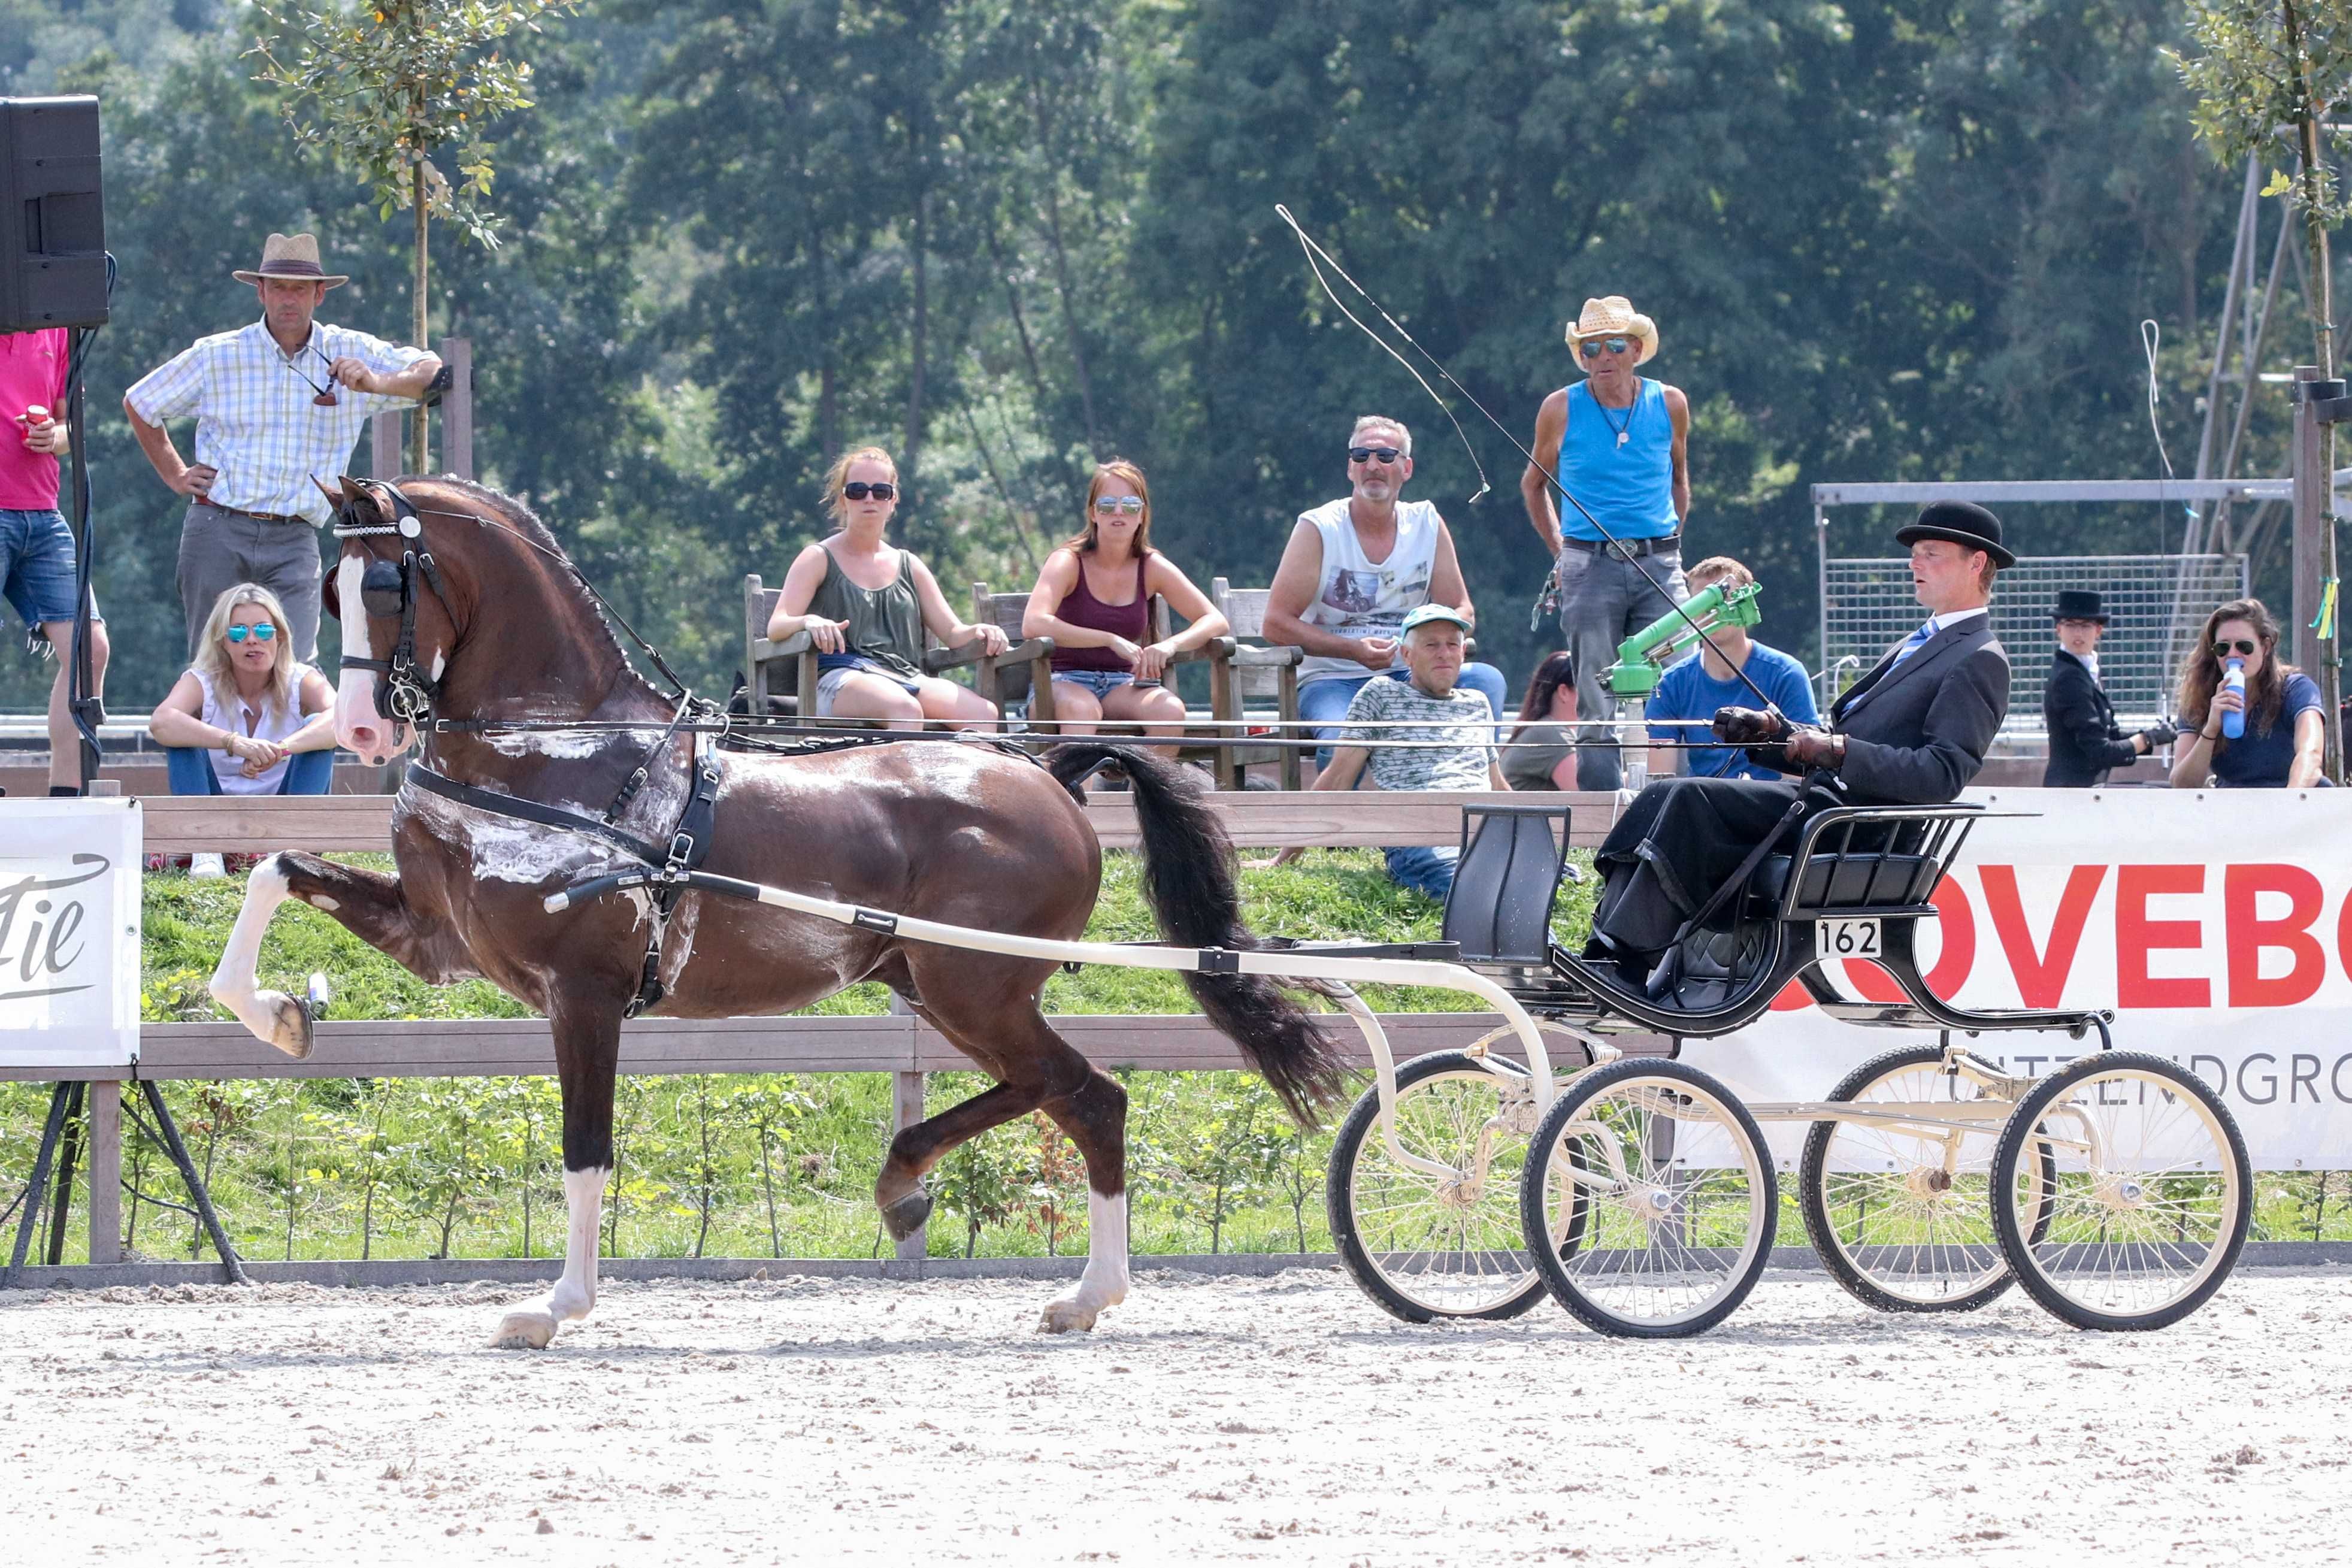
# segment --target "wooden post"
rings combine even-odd
[[[89,1261],[95,1266],[121,1261],[121,1082],[103,1079],[89,1083],[88,1108],[89,1140],[87,1210],[89,1231]]]
[[[891,1133],[894,1143],[898,1134],[925,1120],[925,1076],[920,1070],[900,1070],[893,1073]],[[896,1244],[896,1257],[901,1260],[919,1260],[928,1256],[928,1227],[927,1223]],[[888,1011],[895,1016],[911,1016],[911,1011],[898,995],[892,994]]]
[[[2294,405],[2292,520],[2292,662],[2304,670],[2316,674],[2323,647],[2311,623],[2317,614],[2322,581],[2320,539],[2330,498],[2328,476],[2319,471],[2319,425],[2306,395],[2306,384],[2321,378],[2318,366],[2298,365],[2294,373],[2297,386]]]
[[[472,407],[473,371],[470,340],[462,336],[444,338],[438,353],[451,371],[452,382],[441,403],[445,468],[447,472],[469,480],[475,479],[473,444],[474,411]]]
[[[403,442],[402,416],[398,411],[388,411],[375,416],[371,419],[372,458],[372,477],[381,480],[390,480],[403,473],[402,456]]]

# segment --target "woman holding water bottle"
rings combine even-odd
[[[2224,787],[2304,788],[2323,783],[2324,729],[2321,697],[2316,682],[2277,658],[2278,625],[2259,599],[2247,598],[2224,603],[2211,613],[2184,667],[2179,693],[2182,740],[2169,779],[2175,788]]]

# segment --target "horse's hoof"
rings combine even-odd
[[[270,1023],[264,1038],[278,1050],[298,1060],[309,1058],[314,1049],[314,1016],[308,1001],[265,990],[255,996]]]
[[[1076,1300],[1058,1299],[1049,1302],[1043,1310],[1037,1331],[1043,1333],[1057,1333],[1074,1331],[1091,1331],[1096,1325],[1100,1310]]]
[[[544,1310],[520,1310],[506,1314],[489,1342],[489,1348],[506,1349],[545,1350],[557,1333],[557,1321],[551,1312]]]
[[[927,1192],[918,1188],[879,1209],[886,1227],[894,1241],[903,1241],[911,1236],[924,1225],[932,1208],[932,1199]]]

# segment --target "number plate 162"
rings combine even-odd
[[[1845,959],[1875,959],[1881,956],[1881,921],[1876,919],[1824,919],[1816,921],[1816,953],[1822,957]]]

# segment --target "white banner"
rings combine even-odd
[[[140,1022],[142,828],[138,803],[127,798],[0,800],[0,1067],[126,1068],[138,1060]]]
[[[2113,1008],[2115,1046],[2171,1058],[2217,1090],[2237,1118],[2257,1169],[2352,1168],[2352,791],[2000,790],[1968,792],[1991,810],[2037,814],[1979,824],[1936,898],[1942,919],[1922,923],[1919,948],[1931,990],[1965,1006]],[[1730,1037],[1685,1044],[1684,1057],[1757,1101],[1821,1099],[1849,1068],[1884,1050],[1937,1037],[1832,1022],[1792,984],[1764,1019]],[[2054,1033],[1990,1033],[1961,1042],[2014,1072],[2040,1076],[2098,1046]],[[1891,978],[1857,961],[1828,967],[1846,996],[1896,1001]],[[1803,1126],[1767,1127],[1777,1155],[1789,1163],[1801,1144]]]

